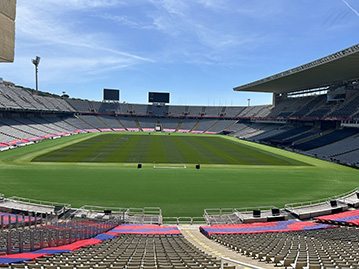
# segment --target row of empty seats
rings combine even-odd
[[[92,101],[77,99],[67,99],[68,103],[79,112],[112,113],[142,116],[146,115],[149,116],[151,115],[160,117],[167,116],[188,116],[201,117],[205,116],[210,117],[263,117],[267,116],[271,108],[269,105],[261,106],[253,106],[249,107],[233,106],[226,107],[218,106],[192,106],[170,105],[161,106],[155,105],[120,103],[113,103]]]
[[[27,90],[19,87],[11,86],[5,86],[4,84],[0,84],[0,108],[13,109],[19,109],[41,111],[62,111],[75,112],[75,109],[63,99],[54,97],[49,95],[48,96],[34,95]]]
[[[123,268],[136,269],[143,268],[152,269],[157,268],[161,269],[188,268],[198,269],[203,268],[220,268],[220,261],[213,257],[201,251],[195,247],[181,235],[146,235],[124,234],[114,239],[105,241],[97,245],[85,247],[70,253],[63,253],[55,255],[38,258],[33,261],[24,261],[24,267],[15,265],[14,264],[11,268],[42,268],[79,268],[83,269],[88,268]],[[226,267],[230,269],[235,267]]]
[[[328,102],[326,95],[311,96],[280,99],[274,108],[270,105],[254,106],[194,106],[143,104],[115,103],[107,102],[91,101],[82,99],[62,98],[47,94],[42,93],[38,95],[34,95],[32,90],[17,86],[0,84],[0,108],[6,109],[21,110],[70,112],[103,113],[111,113],[142,116],[147,115],[151,115],[159,117],[167,116],[218,117],[236,117],[249,118],[253,117],[286,118],[306,118],[310,119],[323,118],[349,118],[356,117],[359,113],[359,94],[354,90],[343,102]]]
[[[351,95],[350,95],[344,100],[332,102],[327,100],[327,95],[308,96],[302,97],[290,98],[286,98],[279,100],[275,107],[264,117],[275,118],[305,118],[309,119],[326,118],[350,118],[357,117],[359,110],[359,95],[357,91],[351,91]]]
[[[34,252],[15,255],[0,256],[0,262],[4,265],[11,264],[11,268],[103,268],[163,268],[170,269],[179,268],[183,269],[188,268],[198,269],[203,268],[220,268],[221,261],[199,249],[188,241],[175,226],[144,225],[122,224],[113,228],[106,232],[99,234],[92,239],[87,239],[59,247],[51,247]],[[234,269],[234,266],[226,266],[223,268]],[[84,231],[82,226],[76,225],[75,230],[79,227]],[[72,238],[70,233],[66,238]],[[51,234],[49,238],[45,238],[51,240]],[[20,261],[24,263],[19,264]]]
[[[230,248],[238,252],[263,262],[271,263],[277,266],[282,266],[286,268],[312,268],[316,269],[325,268],[359,268],[359,254],[358,250],[359,244],[359,230],[352,228],[333,228],[331,229],[304,231],[269,233],[259,233],[253,234],[249,233],[243,234],[213,234],[208,236],[213,240]]]

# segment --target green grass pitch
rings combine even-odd
[[[15,195],[35,199],[71,203],[74,208],[84,205],[92,205],[122,207],[135,207],[160,206],[164,216],[202,216],[204,208],[235,208],[272,205],[280,207],[287,203],[319,199],[346,192],[358,186],[358,171],[353,169],[282,150],[232,138],[213,135],[161,134],[104,134],[82,134],[55,140],[46,140],[38,144],[0,153],[0,192],[7,197]],[[186,163],[187,169],[153,169],[154,163],[158,166],[182,166]],[[194,163],[201,163],[201,169],[196,171]],[[143,169],[137,169],[137,163],[143,163]]]
[[[305,163],[270,152],[261,150],[218,136],[178,135],[160,135],[148,133],[144,134],[124,134],[108,133],[95,136],[89,139],[61,149],[55,150],[35,158],[33,161],[42,162],[89,162],[132,163],[144,163],[193,164],[197,163],[206,164],[239,164],[262,165],[308,165]]]

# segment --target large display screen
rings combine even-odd
[[[171,94],[167,93],[153,92],[149,92],[149,96],[148,101],[150,103],[169,103],[169,95]]]
[[[117,89],[104,89],[103,92],[103,100],[119,101],[119,90]]]

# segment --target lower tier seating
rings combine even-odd
[[[359,230],[352,228],[333,228],[331,229],[289,232],[245,234],[211,234],[209,237],[217,242],[245,255],[261,261],[288,268],[359,268]]]

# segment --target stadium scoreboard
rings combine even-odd
[[[170,94],[169,93],[155,92],[149,92],[148,98],[148,102],[151,103],[169,103]]]
[[[103,100],[106,101],[119,101],[119,95],[120,97],[119,89],[103,89]]]

